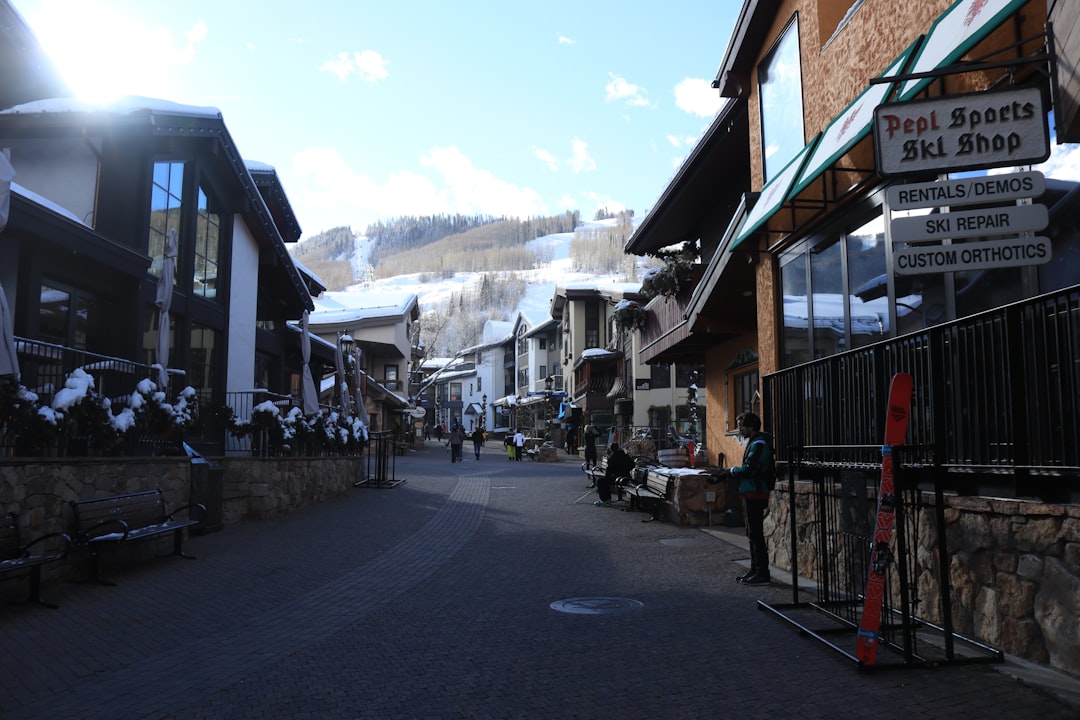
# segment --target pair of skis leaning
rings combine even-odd
[[[875,665],[881,627],[881,619],[886,576],[893,559],[890,543],[894,525],[896,498],[893,447],[904,444],[906,436],[910,411],[913,381],[912,376],[906,373],[898,373],[893,377],[890,387],[882,453],[882,467],[874,534],[871,549],[870,571],[864,601],[864,606],[858,631],[856,656],[863,665],[870,666]]]

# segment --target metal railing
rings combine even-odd
[[[94,379],[93,390],[110,401],[110,412],[115,414],[127,406],[139,382],[145,378],[157,381],[156,370],[148,365],[121,358],[56,344],[16,336],[14,340],[20,371],[19,383],[37,396],[38,405],[43,408],[51,407],[56,394],[64,388],[69,376],[80,368]],[[161,454],[172,450],[150,437],[135,437],[130,431],[123,445],[112,448],[98,447],[93,439],[82,434],[71,423],[47,439],[35,439],[23,437],[25,429],[12,420],[0,416],[0,456],[85,456],[108,452],[128,454]],[[177,371],[170,375],[183,374]]]
[[[1000,492],[1039,497],[1049,501],[1077,501],[1080,496],[1080,285],[774,373],[764,378],[766,426],[774,433],[780,458],[790,460],[791,448],[813,446],[874,446],[882,441],[888,385],[893,374],[900,371],[913,374],[914,388],[907,444],[931,448],[952,489],[968,492]],[[842,459],[848,463],[879,462],[872,450],[850,449]]]
[[[63,387],[69,374],[80,368],[95,378],[95,390],[115,403],[126,404],[127,399],[136,388],[137,383],[144,378],[156,379],[149,365],[69,347],[15,336],[15,343],[21,374],[21,383],[38,395],[42,405],[49,405],[55,393]]]

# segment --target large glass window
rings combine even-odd
[[[814,356],[818,358],[846,350],[846,330],[847,326],[843,288],[844,280],[842,264],[841,242],[832,242],[826,245],[815,247],[810,255]]]
[[[805,145],[803,117],[799,39],[799,25],[797,15],[784,31],[776,44],[758,68],[758,78],[762,135],[762,149],[766,182],[774,177]]]
[[[148,254],[152,259],[150,274],[160,278],[164,252],[166,235],[169,229],[174,229],[180,234],[181,228],[184,164],[179,162],[160,162],[154,164],[151,193],[150,224],[148,241]],[[180,257],[178,257],[176,270],[178,275],[180,271]]]
[[[221,244],[221,216],[213,208],[205,190],[201,186],[198,191],[198,213],[196,227],[194,270],[192,293],[211,300],[219,300],[218,293],[220,284],[219,271],[219,256]]]
[[[781,311],[783,326],[781,337],[782,353],[781,363],[785,368],[809,361],[811,357],[809,343],[809,320],[810,314],[807,284],[807,256],[804,248],[788,254],[781,258],[781,278],[783,298]]]
[[[847,235],[848,303],[852,326],[851,341],[852,347],[860,347],[885,338],[888,325],[889,310],[886,295],[886,263],[884,221],[880,215]]]

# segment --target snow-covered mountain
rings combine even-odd
[[[570,253],[570,246],[575,233],[559,233],[538,238],[532,242],[546,251],[540,256],[551,257],[550,261],[535,269],[514,271],[528,283],[525,295],[516,308],[506,308],[506,320],[513,320],[519,310],[533,326],[550,318],[550,305],[557,287],[592,287],[637,290],[645,271],[644,260],[639,260],[636,278],[628,282],[624,275],[603,275],[573,271]],[[362,307],[369,301],[372,294],[398,297],[405,293],[416,294],[422,312],[445,307],[454,296],[459,296],[472,285],[479,282],[484,273],[460,272],[449,278],[431,280],[433,273],[417,273],[378,280],[368,279],[358,283],[335,295],[337,301],[347,305],[347,293],[357,293],[357,306]],[[368,239],[360,237],[356,242],[356,254],[354,262],[360,276],[367,265]],[[614,227],[616,219],[582,223],[582,229],[600,229]]]

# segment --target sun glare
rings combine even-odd
[[[127,95],[162,97],[168,96],[168,68],[176,63],[183,51],[177,51],[168,30],[145,28],[133,19],[113,9],[86,0],[56,0],[44,4],[38,16],[27,18],[43,46],[77,96],[88,101],[103,102]]]

